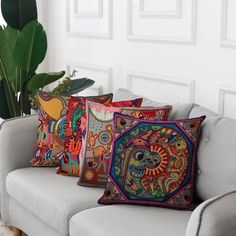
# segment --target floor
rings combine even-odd
[[[12,233],[10,229],[4,226],[2,222],[0,222],[0,236],[12,236]]]

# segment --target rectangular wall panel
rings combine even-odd
[[[86,18],[102,18],[103,16],[103,0],[90,0],[88,5],[88,1],[86,0],[74,0],[74,15],[75,17]]]
[[[92,0],[92,2],[87,0],[67,0],[66,23],[66,28],[68,36],[83,37],[99,39],[112,39],[112,11],[113,13],[112,2],[114,0]]]
[[[146,18],[154,17],[155,18],[180,18],[181,16],[182,4],[182,0],[140,0],[139,5],[140,3],[140,16]]]
[[[184,0],[180,1],[176,0],[168,3],[174,5],[168,10],[158,10],[158,4],[153,1],[149,2],[149,8],[157,10],[145,10],[145,2],[151,0],[142,0],[138,1],[134,0],[127,0],[128,4],[128,39],[133,40],[145,42],[149,42],[181,44],[194,44],[196,35],[196,27],[197,5],[197,0]],[[164,0],[159,0],[164,5],[166,4]]]
[[[236,9],[236,1],[234,0],[222,0],[222,27],[221,32],[221,45],[224,47],[229,47],[236,48],[236,13],[235,15]]]
[[[75,62],[71,62],[67,63],[67,73],[71,73],[73,69],[78,71],[76,78],[83,78],[85,77],[91,79],[95,81],[95,84],[91,87],[80,93],[81,96],[85,96],[100,95],[104,93],[108,93],[108,92],[112,91],[112,68],[108,67],[93,65]]]
[[[175,103],[188,102],[194,102],[194,81],[170,76],[156,75],[151,75],[147,73],[139,72],[128,72],[127,78],[128,88],[132,90],[135,93],[147,97],[156,101],[163,102]]]
[[[219,114],[235,119],[236,119],[236,87],[232,85],[233,86],[227,85],[222,85],[219,91]]]

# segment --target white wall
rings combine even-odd
[[[51,71],[66,69],[78,68],[81,76],[86,76],[96,80],[96,87],[103,86],[103,93],[119,87],[129,87],[135,92],[161,101],[178,102],[192,101],[228,116],[236,118],[236,0],[92,0],[50,0],[43,3],[46,16],[49,47],[46,70]],[[97,89],[88,91],[94,94]]]
[[[5,22],[2,16],[1,11],[0,12],[0,25],[5,25]],[[1,0],[0,1],[0,6],[1,4]]]

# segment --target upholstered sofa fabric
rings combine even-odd
[[[10,198],[9,203],[9,214],[10,220],[8,224],[12,226],[19,227],[24,230],[24,233],[29,236],[67,236],[64,234],[62,234],[53,228],[48,224],[47,224],[39,218],[34,214],[17,202],[14,199]]]
[[[199,205],[194,211],[191,216],[186,232],[186,236],[231,236],[236,235],[236,190],[213,198],[206,201]]]
[[[0,128],[0,183],[1,205],[1,216],[4,223],[20,228],[29,235],[38,236],[68,236],[70,226],[70,235],[74,236],[83,235],[89,236],[124,235],[147,235],[184,236],[230,236],[236,235],[235,223],[236,221],[235,210],[236,202],[235,193],[227,193],[232,190],[236,191],[236,142],[235,131],[236,121],[221,117],[207,109],[191,104],[176,104],[171,118],[178,119],[190,118],[204,115],[208,116],[203,125],[198,155],[198,170],[196,192],[199,192],[199,198],[206,201],[199,205],[194,212],[186,211],[178,211],[166,209],[137,206],[98,206],[96,198],[102,195],[102,190],[93,189],[86,195],[83,187],[79,190],[70,177],[63,177],[55,174],[55,169],[34,169],[30,168],[30,161],[34,155],[37,130],[37,116],[33,116],[4,121]],[[119,89],[115,96],[116,101],[139,97],[124,89]],[[155,106],[163,104],[144,99],[144,106]],[[82,193],[83,199],[77,198],[78,203],[74,205],[75,199],[71,194],[77,194],[77,190]],[[56,192],[55,188],[69,184],[67,188],[60,188]],[[9,173],[7,184],[9,194],[6,189],[6,177]],[[65,179],[60,183],[61,178]],[[40,180],[36,179],[40,175]],[[68,204],[72,200],[73,204]],[[41,179],[44,174],[45,178]]]
[[[178,236],[184,236],[188,221],[191,215],[191,211],[180,211],[161,208],[157,208],[138,206],[127,206],[116,205],[112,206],[109,206],[91,209],[80,213],[72,217],[70,223],[70,236],[111,236],[139,236],[143,235]]]
[[[30,161],[34,154],[35,150],[35,146],[37,134],[37,116],[28,116],[26,117],[13,119],[4,121],[0,126],[0,182],[1,204],[1,217],[4,223],[8,224],[9,220],[8,208],[8,204],[9,196],[6,190],[6,177],[8,173],[19,168],[29,167],[31,165]]]
[[[197,106],[191,111],[190,118],[206,114],[208,118],[204,121],[202,130],[201,141],[199,145],[198,152],[198,164],[199,174],[196,180],[196,192],[199,198],[204,201],[208,199],[228,192],[236,189],[236,120],[231,119],[220,116],[212,112],[205,108]]]
[[[98,207],[97,200],[104,191],[101,189],[80,187],[76,185],[77,178],[56,175],[56,168],[24,168],[11,172],[7,177],[6,184],[7,190],[11,197],[36,216],[42,221],[49,225],[63,235],[67,235],[67,228],[70,217],[81,211],[95,207]]]

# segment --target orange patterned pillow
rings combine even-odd
[[[133,116],[141,119],[156,120],[167,120],[171,111],[171,106],[167,106],[158,108],[139,108],[135,107],[131,108],[119,107],[106,107],[100,104],[88,102],[87,109],[87,127],[85,147],[83,152],[81,152],[81,158],[80,162],[82,163],[81,170],[81,175],[78,183],[79,185],[90,186],[103,187],[106,185],[108,168],[110,161],[112,142],[113,144],[113,120],[115,112],[119,112]],[[120,127],[124,128],[129,124],[122,121],[120,123]]]

